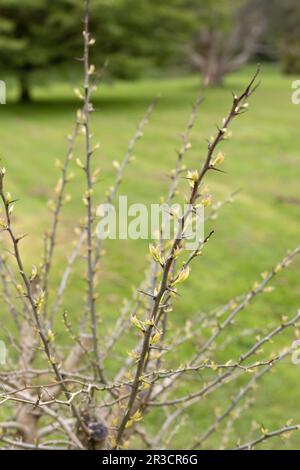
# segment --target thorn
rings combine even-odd
[[[157,297],[152,294],[148,292],[138,289],[137,291],[142,294],[150,297],[154,299],[155,300],[156,298]]]
[[[18,243],[22,240],[28,236],[27,232],[26,234],[23,235],[17,238],[16,239],[16,243]]]
[[[223,170],[213,166],[214,165],[210,165],[209,169],[212,170],[219,172],[224,173],[226,174],[227,173]]]

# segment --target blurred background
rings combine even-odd
[[[174,167],[182,133],[185,129],[194,99],[200,94],[205,97],[191,139],[192,147],[185,165],[190,168],[198,167],[206,152],[207,141],[229,108],[232,92],[240,92],[253,76],[257,62],[261,64],[261,85],[251,100],[249,111],[234,122],[232,139],[224,146],[226,174],[212,172],[207,181],[213,194],[213,203],[226,200],[234,191],[239,190],[234,203],[224,206],[217,219],[209,222],[205,230],[215,229],[214,238],[206,249],[206,255],[197,262],[178,302],[171,320],[175,328],[197,313],[210,311],[247,291],[265,270],[269,270],[291,249],[299,244],[300,107],[292,104],[292,82],[300,78],[300,2],[295,0],[92,0],[93,63],[99,68],[108,62],[101,85],[95,95],[92,123],[95,143],[99,140],[102,145],[94,163],[102,169],[101,180],[95,192],[95,202],[100,204],[115,177],[114,160],[121,161],[138,122],[152,98],[160,96],[149,124],[135,150],[136,158],[126,173],[120,193],[128,195],[129,202],[154,203],[168,192],[170,169]],[[58,173],[54,165],[56,159],[63,159],[66,151],[66,136],[71,132],[75,114],[80,104],[72,89],[81,85],[82,27],[83,2],[79,0],[0,0],[0,79],[7,83],[7,104],[0,107],[0,163],[7,168],[7,185],[17,203],[14,219],[19,231],[31,234],[23,242],[23,254],[28,266],[41,263],[43,251],[43,234],[50,226],[47,203],[53,196]],[[262,296],[239,318],[226,345],[222,339],[216,361],[234,359],[253,344],[253,335],[279,323],[282,315],[294,316],[299,304],[299,260],[276,279],[274,292]],[[105,326],[109,329],[118,316],[124,301],[140,283],[147,263],[148,240],[127,241],[121,243],[109,242],[101,271],[98,306]],[[237,424],[235,438],[262,424],[269,429],[280,427],[289,419],[300,422],[300,369],[288,360],[267,376],[257,392],[256,403]],[[74,165],[75,180],[68,186],[72,200],[64,209],[58,240],[57,261],[52,273],[53,291],[57,285],[72,247],[74,229],[85,210],[82,201],[84,186],[81,170]],[[199,431],[197,423],[208,424],[220,403],[228,404],[233,390],[229,386],[211,402],[192,407],[193,425],[187,420],[184,433],[175,437],[174,447],[184,448]],[[72,318],[78,318],[78,310],[84,307],[83,261],[79,260],[70,283],[64,307]],[[293,436],[290,441],[273,440],[267,445],[279,448],[300,448],[298,436]],[[109,367],[117,368],[130,347],[126,339],[120,346]],[[2,304],[0,318],[6,329],[13,328]],[[64,342],[62,323],[58,317],[55,334]],[[288,335],[278,339],[274,349],[292,342]],[[190,356],[191,350],[182,348],[179,359],[180,363]],[[73,158],[81,156],[83,143],[78,141]],[[154,414],[150,422],[156,423],[162,417]],[[183,181],[181,200],[186,188]],[[198,385],[190,383],[189,390]]]
[[[228,74],[241,68],[250,61],[277,63],[283,73],[300,73],[299,33],[300,8],[298,0],[179,0],[137,0],[92,0],[92,30],[99,46],[95,50],[94,59],[98,66],[109,60],[107,79],[136,80],[145,77],[198,73],[205,86],[221,85]],[[77,73],[75,57],[81,56],[81,36],[77,33],[82,17],[83,3],[79,0],[0,0],[0,64],[2,77],[13,77],[18,85],[19,100],[28,101],[32,96],[35,84],[59,78],[59,73],[69,77]]]

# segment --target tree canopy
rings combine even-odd
[[[158,0],[112,0],[93,0],[92,5],[92,30],[97,42],[93,58],[98,64],[110,59],[109,71],[112,75],[123,78],[137,77],[143,70],[164,65],[176,54],[180,45],[193,26],[193,16],[191,11],[183,8],[185,0],[166,0],[162,2]],[[53,66],[74,63],[74,59],[81,56],[81,22],[84,2],[76,0],[21,0],[0,0],[1,11],[0,16],[0,65],[7,72],[12,71],[19,77],[22,100],[29,100],[29,79],[33,72]]]
[[[21,94],[21,99],[26,100],[30,99],[29,90],[29,77],[34,71],[63,63],[70,60],[78,48],[81,39],[78,35],[78,22],[81,16],[77,0],[60,0],[56,2],[48,0],[24,0],[20,2],[16,0],[1,0],[0,29],[0,65],[5,72],[14,72],[20,80]]]

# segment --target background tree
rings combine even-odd
[[[283,71],[286,73],[300,73],[300,3],[296,0],[286,0],[284,3],[279,0],[275,0],[270,31],[269,40],[270,45],[276,43],[276,59],[279,59],[282,65]]]
[[[0,5],[1,9],[0,18],[0,64],[5,73],[13,73],[18,78],[20,89],[20,100],[24,102],[31,100],[30,87],[30,80],[33,72],[70,61],[79,47],[78,35],[76,29],[80,20],[80,8],[75,0],[60,0],[55,2],[48,0],[25,0],[21,2],[17,0],[1,0]]]
[[[93,0],[92,5],[93,16],[92,27],[97,44],[92,54],[92,61],[99,66],[109,59],[109,67],[108,72],[111,76],[124,79],[131,79],[163,69],[175,64],[182,66],[186,62],[202,74],[204,85],[216,85],[221,83],[226,74],[240,68],[260,52],[267,42],[271,45],[263,57],[280,58],[283,62],[285,72],[296,71],[299,53],[299,22],[300,12],[296,0],[288,0],[284,3],[277,0],[168,0],[162,2],[157,0]],[[31,100],[30,90],[33,76],[38,71],[57,70],[63,66],[71,67],[75,70],[76,59],[81,55],[80,43],[76,29],[82,18],[82,2],[75,0],[22,0],[0,0],[0,66],[5,74],[12,74],[16,76],[20,87],[20,99],[24,102]]]
[[[136,78],[143,73],[169,65],[178,55],[182,46],[196,26],[193,9],[186,8],[186,0],[166,0],[162,2],[158,0],[119,0],[114,3],[101,0],[94,0],[93,5],[93,17],[92,24],[93,30],[99,44],[96,50],[97,55],[101,49],[101,60],[110,59],[109,73],[120,78]]]
[[[272,9],[272,1],[258,0],[229,0],[225,2],[221,0],[208,0],[204,2],[191,1],[191,5],[199,22],[199,29],[193,36],[188,51],[189,60],[192,66],[202,74],[205,86],[222,84],[225,75],[245,65],[260,49],[260,42],[267,28],[269,13]]]
[[[147,70],[166,65],[177,52],[180,45],[193,25],[193,12],[183,8],[184,0],[168,0],[162,3],[157,0],[116,0],[112,2],[105,0],[94,0],[92,4],[94,37],[98,40],[92,59],[99,64],[110,58],[109,74],[121,78],[135,78]],[[23,0],[21,4],[18,0],[0,0],[1,11],[0,16],[0,63],[4,70],[17,76],[20,87],[20,100],[25,102],[30,100],[30,81],[34,72],[64,65],[74,65],[81,52],[77,29],[82,17],[82,3],[75,0],[59,0],[54,2],[49,0]]]

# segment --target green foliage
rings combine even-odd
[[[98,60],[110,60],[109,72],[116,77],[125,78],[135,78],[143,72],[168,64],[177,55],[181,45],[185,42],[190,32],[195,26],[195,20],[192,10],[188,9],[186,0],[166,0],[162,2],[158,0],[121,0],[110,2],[99,0],[94,0],[93,5],[92,23],[91,28],[98,41],[96,52]]]
[[[80,11],[75,0],[59,0],[59,2],[50,2],[46,0],[26,0],[21,3],[16,0],[1,0],[0,30],[1,64],[9,69],[16,70],[32,70],[62,61],[69,57],[73,54],[76,47],[76,40],[74,43],[74,39],[78,34],[78,21],[80,17]]]
[[[183,7],[187,4],[185,0],[167,0],[163,2],[156,0],[117,0],[113,1],[95,0],[91,2],[93,17],[91,28],[97,41],[93,59],[99,65],[109,59],[110,63],[109,73],[120,78],[133,78],[138,76],[144,71],[165,65],[177,53],[179,45],[183,43],[194,23],[192,11]],[[0,0],[1,11],[0,16],[0,65],[7,72],[12,72],[19,76],[23,85],[29,74],[34,71],[64,64],[75,64],[74,58],[82,56],[81,36],[78,32],[81,23],[84,3],[77,0],[23,0],[21,4],[18,0]]]
[[[78,25],[81,15],[77,0],[60,0],[56,2],[45,0],[25,0],[20,3],[18,0],[1,0],[0,5],[1,9],[0,20],[0,64],[5,73],[14,72],[20,79],[23,95],[28,95],[28,76],[37,69],[42,69],[54,65],[60,64],[71,59],[80,43],[80,38],[76,39],[78,35]]]
[[[91,30],[97,42],[92,59],[99,67],[107,60],[109,61],[108,74],[114,77],[126,79],[133,79],[167,66],[173,63],[187,63],[187,46],[197,39],[201,31],[218,31],[223,43],[233,30],[237,13],[242,6],[249,3],[245,22],[250,22],[250,13],[260,8],[263,3],[269,6],[266,20],[271,19],[271,28],[266,38],[270,45],[267,55],[280,57],[285,72],[298,72],[300,68],[300,8],[297,0],[288,0],[284,2],[277,0],[261,1],[227,0],[165,0],[91,0],[92,18]],[[75,59],[80,57],[82,53],[80,27],[82,19],[84,2],[80,0],[0,0],[0,66],[3,74],[13,74],[19,78],[23,93],[23,98],[29,97],[30,80],[34,72],[51,68],[59,69],[61,65],[75,67],[77,63]],[[198,43],[196,49],[199,54],[203,52]]]

